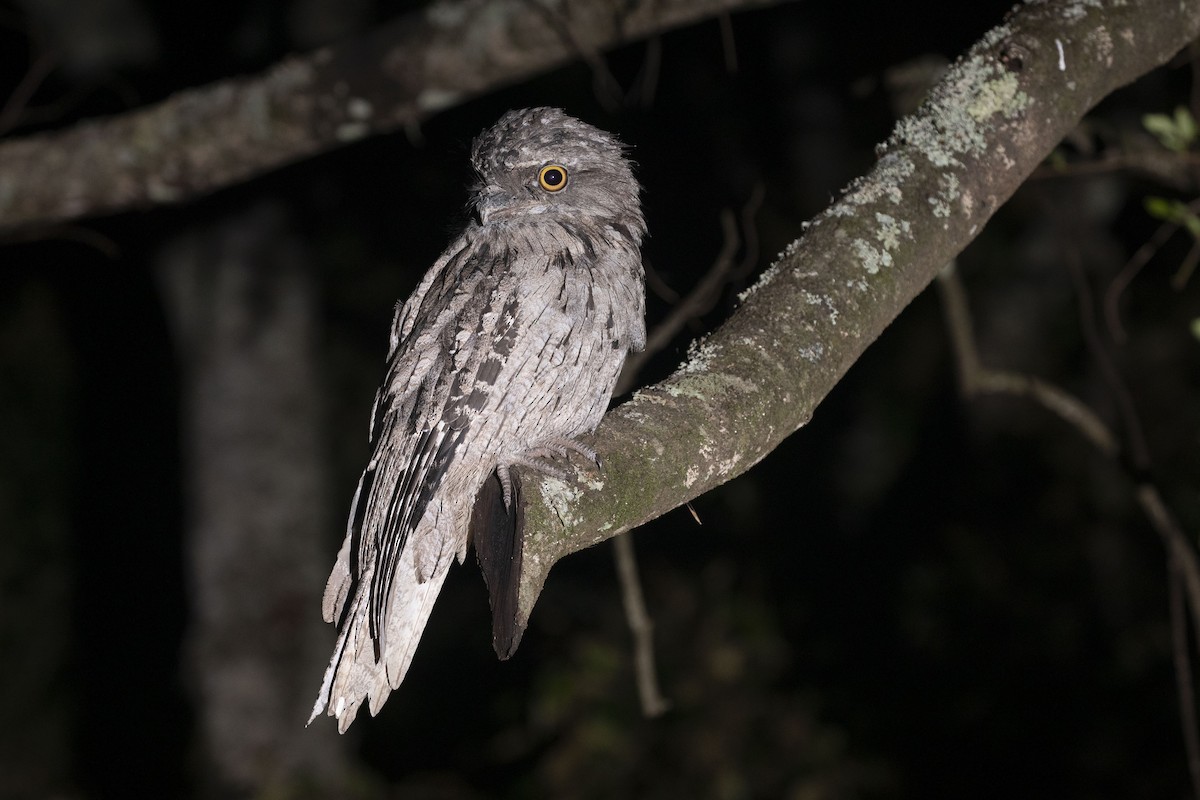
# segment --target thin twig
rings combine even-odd
[[[1134,404],[1132,394],[1122,377],[1120,371],[1105,347],[1100,333],[1090,286],[1079,258],[1078,251],[1073,247],[1066,250],[1064,259],[1073,280],[1079,300],[1079,318],[1084,340],[1116,402],[1130,453],[1134,464],[1138,469],[1144,471],[1149,469],[1151,460],[1148,443]]]
[[[1200,42],[1193,41],[1188,48],[1191,75],[1190,98],[1190,109],[1194,119],[1200,119]]]
[[[1030,176],[1030,180],[1045,180],[1127,172],[1143,174],[1165,185],[1182,190],[1195,186],[1195,178],[1184,173],[1179,166],[1194,168],[1200,165],[1200,153],[1175,153],[1160,149],[1106,151],[1093,158],[1067,163],[1047,163],[1037,167]]]
[[[654,625],[647,611],[640,583],[631,535],[626,535],[614,537],[614,554],[624,607],[628,625],[634,639],[636,681],[643,714],[649,718],[658,717],[670,707],[660,691],[656,672],[653,636]]]
[[[661,69],[662,44],[660,36],[653,36],[646,42],[645,53],[641,70],[636,80],[637,89],[636,93],[639,98],[639,104],[644,108],[650,108],[653,104],[659,80]]]
[[[717,16],[720,27],[726,72],[734,75],[738,70],[738,64],[736,43],[731,19],[729,13],[722,13]]]
[[[649,358],[665,347],[686,325],[711,310],[734,265],[734,256],[738,247],[738,236],[736,220],[731,210],[725,209],[721,215],[723,245],[711,267],[693,289],[675,305],[670,314],[649,333],[645,347],[641,352],[632,354],[627,358],[620,378],[614,391],[614,395],[622,395],[632,387],[638,374]]]
[[[1123,344],[1129,339],[1120,318],[1119,301],[1127,287],[1178,228],[1177,224],[1170,222],[1164,222],[1147,241],[1143,243],[1118,272],[1105,291],[1104,312],[1109,335],[1117,344]]]
[[[747,277],[755,268],[758,262],[759,254],[759,240],[757,224],[757,215],[760,210],[765,199],[765,185],[761,180],[757,180],[754,185],[741,213],[741,233],[743,244],[743,251],[742,256],[732,276],[734,280],[741,280]]]
[[[588,65],[593,77],[593,93],[600,105],[609,113],[615,113],[621,106],[624,92],[619,82],[608,67],[603,54],[581,42],[565,19],[563,14],[536,0],[528,0],[528,6],[540,14],[560,38],[564,45]],[[615,26],[619,31],[622,27],[619,16],[615,21]]]
[[[966,397],[982,394],[1010,394],[1029,398],[1037,402],[1072,426],[1106,455],[1115,455],[1120,447],[1108,427],[1090,408],[1053,384],[1031,375],[988,369],[981,364],[977,350],[965,291],[955,265],[952,261],[939,275],[937,285],[943,301],[943,308],[957,365],[961,390]]]
[[[737,230],[732,212],[726,210],[721,216],[724,239],[723,247],[704,278],[677,304],[669,316],[649,333],[644,349],[628,358],[613,394],[620,395],[632,388],[638,373],[648,358],[663,348],[688,322],[708,311],[733,264],[733,256],[737,248]],[[660,693],[656,676],[652,634],[653,624],[645,605],[633,551],[632,533],[614,538],[614,554],[623,601],[635,648],[635,669],[643,713],[648,717],[655,717],[666,711],[667,705]]]
[[[1137,486],[1136,495],[1139,505],[1163,540],[1174,567],[1182,578],[1190,610],[1194,621],[1200,620],[1200,565],[1194,549],[1173,515],[1167,507],[1156,487],[1148,483]]]
[[[0,234],[0,244],[12,244],[24,242],[66,241],[77,243],[93,249],[101,255],[114,261],[121,256],[121,247],[116,241],[94,229],[81,225],[61,224]]]
[[[638,373],[648,358],[666,346],[683,327],[711,309],[734,266],[734,258],[739,242],[736,218],[727,208],[721,215],[723,246],[706,274],[687,296],[679,300],[667,318],[652,330],[642,352],[629,356],[613,395],[625,394],[632,386]],[[637,682],[644,714],[651,718],[659,715],[668,708],[658,688],[652,638],[653,624],[645,605],[633,551],[632,533],[614,538],[618,576],[629,626],[634,638]],[[753,217],[762,201],[762,192],[759,184],[743,209],[742,218],[747,230],[752,229]],[[689,504],[689,509],[699,525],[699,518]]]
[[[1174,222],[1164,222],[1155,232],[1133,255],[1117,274],[1106,289],[1104,301],[1104,314],[1110,337],[1118,344],[1124,344],[1128,338],[1120,319],[1119,302],[1122,295],[1128,286],[1180,226]],[[1192,213],[1200,213],[1200,199],[1189,202],[1187,206]],[[1184,283],[1190,275],[1190,271],[1181,278]],[[1183,268],[1174,276],[1179,280]],[[1181,288],[1175,284],[1173,279],[1174,288]]]
[[[1029,397],[1055,413],[1078,430],[1119,467],[1117,439],[1109,427],[1083,403],[1068,393],[1036,377],[990,370],[983,366],[978,353],[965,292],[953,261],[939,274],[938,283],[957,364],[961,390],[968,396],[985,393],[1003,393]],[[1164,543],[1173,582],[1180,581],[1193,622],[1200,622],[1200,559],[1153,483],[1133,481],[1139,506]],[[1099,345],[1096,323],[1091,310],[1091,297],[1080,267],[1068,258],[1080,293],[1082,326],[1092,352],[1099,359],[1109,385],[1117,394],[1127,436],[1135,439],[1134,447],[1142,451],[1134,456],[1134,464],[1141,470],[1149,469],[1149,457],[1142,431],[1126,389],[1115,367]],[[1200,740],[1191,685],[1190,663],[1185,654],[1182,659],[1176,650],[1174,664],[1180,689],[1181,716],[1189,769],[1192,775],[1196,799],[1200,800]]]
[[[1193,241],[1192,245],[1178,268],[1170,279],[1171,287],[1177,291],[1182,291],[1186,286],[1200,261],[1200,241]]]
[[[1181,724],[1194,796],[1200,799],[1200,738],[1197,734],[1198,725],[1195,708],[1195,695],[1188,643],[1187,616],[1184,600],[1183,586],[1176,559],[1169,559],[1168,569],[1169,591],[1169,615],[1172,639],[1173,657],[1178,694],[1180,699]]]
[[[58,58],[56,52],[48,51],[37,57],[12,92],[0,112],[0,136],[8,132],[18,124],[26,107],[33,96],[58,63]]]
[[[643,257],[643,264],[645,271],[647,288],[668,305],[674,305],[680,301],[681,295],[665,282],[649,260]]]

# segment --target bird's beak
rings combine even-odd
[[[486,225],[488,221],[502,218],[510,212],[516,199],[506,192],[493,190],[482,192],[476,196],[474,204],[476,217],[481,225]]]

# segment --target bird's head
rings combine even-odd
[[[640,206],[639,188],[621,144],[614,136],[570,116],[559,109],[541,107],[508,112],[475,139],[470,157],[479,180],[473,188],[471,203],[480,224],[577,220],[622,224],[639,240],[645,229]]]

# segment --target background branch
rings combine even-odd
[[[524,0],[448,0],[411,14],[344,43],[285,60],[260,75],[181,92],[157,104],[112,117],[80,123],[68,129],[0,143],[0,232],[84,216],[182,202],[367,136],[415,126],[434,113],[491,90],[626,42],[730,11],[770,4],[770,0],[659,0],[622,5],[574,0],[545,5]]]
[[[868,345],[965,245],[1089,108],[1109,93],[1168,60],[1200,33],[1200,7],[1155,0],[1136,6],[1081,7],[1064,1],[1022,6],[952,66],[917,113],[899,123],[870,174],[852,184],[840,200],[810,223],[806,235],[791,245],[742,298],[742,306],[718,331],[693,348],[689,361],[664,382],[644,390],[607,416],[597,435],[597,449],[606,464],[604,480],[571,484],[550,480],[529,485],[524,568],[517,621],[523,627],[552,565],[561,557],[637,526],[744,472],[810,418],[817,405]]]
[[[614,537],[614,555],[627,623],[634,641],[636,683],[643,714],[647,717],[658,717],[670,707],[659,687],[655,664],[654,631],[653,622],[647,611],[638,574],[632,535]]]
[[[1116,435],[1089,407],[1068,392],[1035,376],[993,370],[983,365],[975,339],[966,294],[953,263],[940,273],[938,284],[952,344],[955,350],[961,391],[968,398],[984,394],[1008,394],[1032,400],[1056,414],[1083,435],[1118,468],[1122,468]],[[1200,559],[1156,486],[1129,473],[1139,505],[1163,543],[1167,555],[1170,589],[1170,612],[1174,650],[1174,662],[1186,753],[1195,797],[1200,798],[1200,749],[1187,645],[1187,629],[1183,598],[1187,597],[1187,605],[1193,621],[1200,621]],[[1143,473],[1151,467],[1140,426],[1119,376],[1095,343],[1092,352],[1105,366],[1112,390],[1123,399],[1118,403],[1131,449],[1142,453],[1133,457],[1133,467]],[[1090,340],[1097,339],[1091,299],[1075,256],[1067,257],[1080,292],[1081,324]]]

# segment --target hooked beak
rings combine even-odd
[[[485,225],[491,220],[501,219],[511,213],[516,199],[508,193],[494,190],[482,192],[475,197],[474,204],[475,216],[481,225]]]

